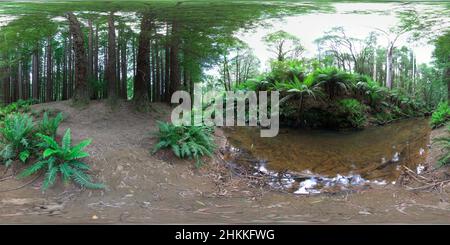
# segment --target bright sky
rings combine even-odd
[[[338,13],[329,14],[317,13],[287,17],[283,19],[274,19],[267,21],[272,27],[259,27],[251,31],[240,31],[235,36],[248,44],[254,51],[255,55],[260,59],[263,70],[267,68],[267,62],[273,55],[267,49],[261,38],[265,35],[279,30],[283,30],[300,38],[302,45],[307,49],[303,56],[310,57],[316,55],[317,48],[313,41],[322,36],[327,31],[334,27],[341,26],[344,28],[348,36],[363,39],[372,31],[376,28],[387,30],[398,23],[398,19],[393,15],[389,15],[377,13],[373,14],[346,14],[345,12],[356,10],[369,10],[376,11],[391,10],[399,5],[396,3],[381,4],[373,3],[356,3],[348,4],[340,3],[334,5]],[[414,49],[417,57],[417,63],[427,63],[431,61],[432,52],[434,47],[425,42],[415,43],[409,43],[407,40],[408,35],[405,35],[397,41],[397,46],[407,46]],[[381,35],[378,38],[378,45],[387,45],[387,39]]]

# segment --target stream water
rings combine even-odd
[[[278,136],[271,138],[259,138],[259,129],[252,127],[236,127],[224,129],[230,145],[225,156],[229,162],[246,166],[254,169],[254,173],[273,177],[269,184],[277,188],[284,189],[299,194],[317,193],[326,187],[345,189],[352,186],[359,186],[369,183],[384,184],[394,182],[401,172],[401,165],[420,172],[428,151],[430,131],[428,119],[410,119],[393,123],[385,126],[371,127],[363,130],[339,132],[334,131],[281,129]]]

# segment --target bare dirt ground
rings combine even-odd
[[[65,120],[60,127],[59,135],[67,128],[71,127],[73,142],[86,138],[92,138],[93,142],[86,150],[92,155],[87,160],[93,167],[93,175],[108,186],[107,190],[84,190],[72,185],[65,186],[60,182],[45,193],[40,192],[40,179],[17,190],[7,191],[27,184],[35,178],[20,180],[14,178],[0,179],[0,223],[181,223],[297,223],[301,224],[320,223],[450,223],[450,197],[445,186],[439,191],[409,191],[402,187],[392,185],[373,187],[354,193],[326,194],[311,196],[299,196],[282,193],[251,185],[248,180],[234,176],[217,161],[213,159],[203,168],[195,169],[190,161],[175,160],[169,152],[163,152],[152,156],[149,152],[155,141],[151,133],[155,131],[156,120],[167,120],[171,108],[162,104],[153,104],[151,112],[145,113],[134,112],[129,103],[123,103],[112,109],[101,102],[93,102],[86,109],[78,109],[70,106],[69,102],[57,102],[33,106],[35,110],[47,109],[64,112]],[[438,148],[433,145],[426,164],[431,169],[439,153]],[[444,129],[439,129],[432,132],[432,138],[446,133]],[[223,137],[218,130],[218,145],[223,144]],[[443,169],[443,174],[448,173],[448,169]],[[0,175],[5,171],[0,168]]]

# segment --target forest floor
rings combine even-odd
[[[40,190],[41,178],[15,191],[4,191],[23,186],[36,177],[20,180],[12,178],[0,179],[0,223],[201,223],[298,223],[302,224],[315,223],[450,223],[450,195],[447,187],[440,191],[410,191],[396,185],[374,186],[355,193],[326,194],[302,196],[272,191],[264,187],[255,187],[244,178],[231,175],[219,161],[214,161],[199,169],[195,169],[192,162],[176,159],[168,152],[162,152],[152,156],[149,152],[155,141],[151,133],[157,130],[155,120],[169,120],[170,108],[163,104],[153,104],[150,112],[144,113],[133,112],[130,103],[121,103],[114,110],[102,102],[92,102],[87,108],[79,109],[71,107],[69,102],[56,102],[46,104],[34,105],[33,109],[38,110],[44,108],[63,112],[65,119],[58,131],[61,135],[66,128],[71,127],[74,142],[87,138],[92,138],[93,142],[86,150],[92,155],[86,160],[92,167],[95,178],[108,186],[107,190],[83,190],[73,185],[65,186],[59,182],[45,193]],[[440,151],[433,145],[426,164],[433,166]],[[432,131],[432,138],[447,133],[443,128]],[[218,129],[217,140],[219,145],[223,145],[224,138]]]

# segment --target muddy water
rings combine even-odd
[[[231,146],[226,156],[228,161],[253,167],[257,172],[269,173],[279,178],[281,173],[298,173],[302,176],[308,175],[325,177],[322,181],[340,182],[345,184],[362,183],[366,180],[378,183],[390,183],[396,179],[400,173],[402,164],[419,172],[428,152],[430,132],[427,119],[409,119],[378,127],[373,127],[358,131],[334,132],[336,131],[281,129],[278,136],[271,138],[259,138],[259,129],[247,127],[236,127],[224,129]],[[300,185],[313,186],[321,181],[316,178],[308,182],[302,179]],[[290,174],[284,181],[290,188],[293,181]]]

